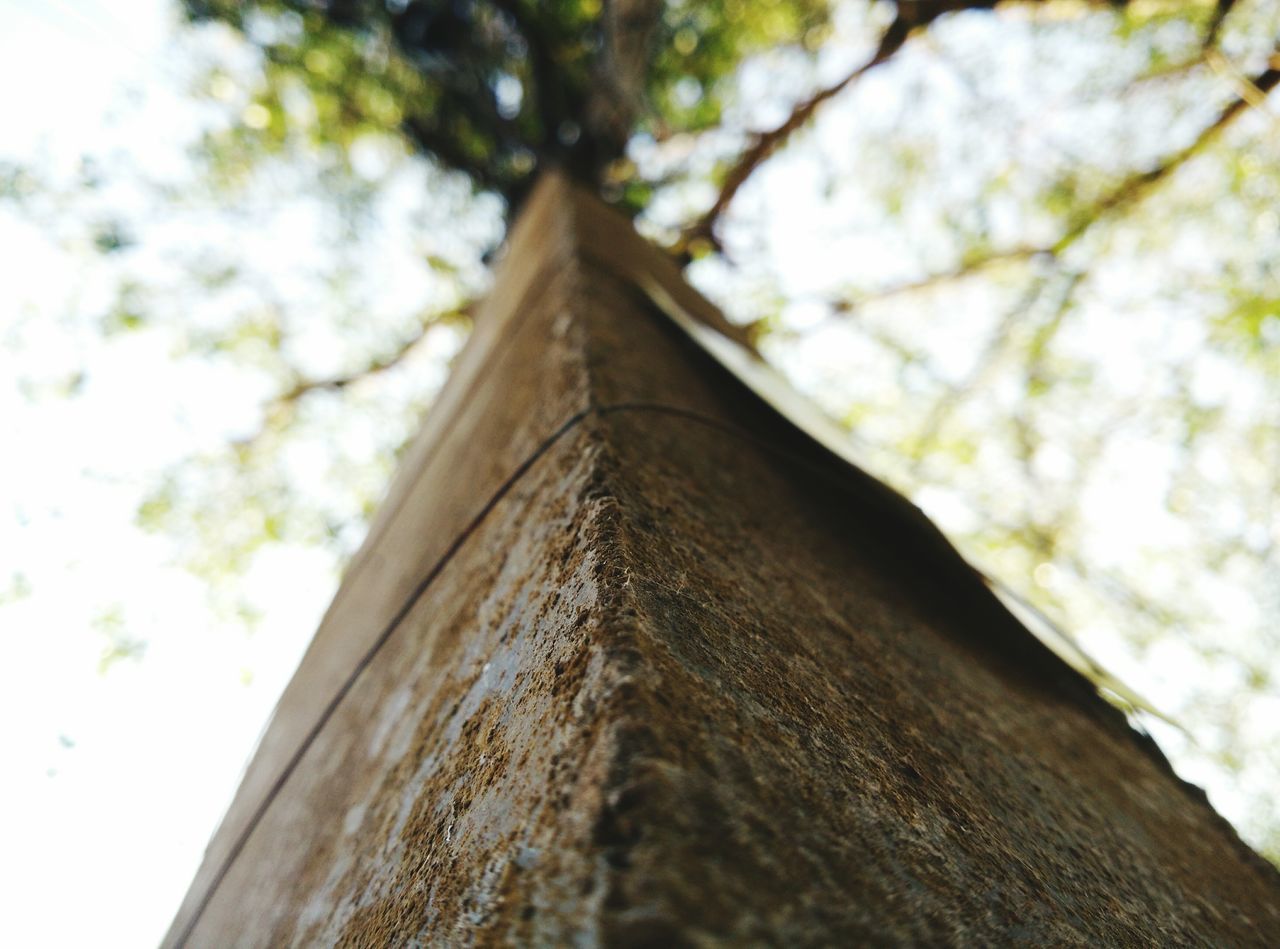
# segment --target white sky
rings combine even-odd
[[[256,597],[269,611],[253,635],[212,615],[204,586],[168,563],[172,552],[164,539],[142,533],[132,519],[151,477],[180,446],[189,445],[223,409],[207,397],[176,406],[172,394],[192,389],[162,337],[136,333],[95,351],[84,399],[26,399],[15,384],[19,374],[54,377],[82,360],[55,316],[71,294],[86,292],[76,256],[11,220],[0,220],[0,338],[21,325],[24,347],[0,350],[0,431],[7,461],[0,466],[0,590],[21,574],[32,594],[0,606],[5,661],[0,676],[5,765],[0,823],[0,892],[4,892],[4,942],[16,946],[137,946],[158,943],[188,885],[207,840],[233,792],[246,757],[318,620],[335,582],[328,557],[308,550],[276,550],[255,575]],[[0,159],[39,160],[42,171],[77,162],[81,145],[124,135],[154,164],[175,160],[164,123],[181,123],[179,89],[166,96],[164,45],[173,13],[165,1],[0,0],[0,128]],[[130,633],[148,641],[143,662],[120,661],[104,676],[97,668],[106,640],[94,616],[121,603]],[[141,137],[107,120],[128,87],[148,89],[147,118],[161,132]]]

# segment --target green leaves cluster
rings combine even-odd
[[[244,111],[244,128],[235,148],[280,146],[288,133],[291,113],[309,112],[309,131],[319,141],[346,146],[363,134],[402,131],[421,149],[512,201],[518,199],[538,166],[552,162],[628,201],[635,211],[647,194],[632,189],[635,167],[623,161],[630,135],[642,130],[659,138],[714,127],[720,119],[726,82],[747,54],[788,44],[816,50],[828,32],[831,12],[828,0],[715,0],[705,3],[633,0],[607,12],[600,0],[411,0],[395,3],[336,0],[321,4],[291,0],[188,0],[186,7],[193,20],[220,20],[243,32],[265,55],[264,84]]]
[[[666,4],[658,23],[647,79],[651,111],[642,117],[641,128],[660,138],[678,132],[699,131],[715,127],[721,120],[726,81],[747,57],[759,51],[794,46],[812,51],[818,49],[830,34],[831,5],[825,0],[766,0],[757,3],[746,0],[683,1]]]

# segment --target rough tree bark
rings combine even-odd
[[[723,318],[681,281],[673,266],[598,203],[552,177],[540,183],[514,232],[493,296],[272,722],[166,940],[168,945],[393,944],[1195,944],[1280,945],[1280,875],[1239,841],[1198,790],[1177,779],[1158,750],[1018,624],[914,507],[810,440],[709,358],[654,305],[655,287],[702,320],[724,328]]]

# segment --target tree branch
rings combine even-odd
[[[1052,249],[1041,246],[1020,246],[1006,250],[996,251],[984,256],[973,258],[950,270],[935,273],[916,280],[890,286],[864,295],[857,301],[838,301],[832,306],[837,312],[846,313],[852,312],[859,304],[871,301],[880,301],[898,296],[918,292],[973,276],[999,264],[1027,261],[1039,257],[1053,257]]]
[[[1204,52],[1213,49],[1217,44],[1224,21],[1235,5],[1236,0],[1217,0],[1214,11],[1211,15],[1202,45]]]
[[[296,403],[309,394],[318,391],[339,391],[363,380],[390,370],[404,361],[426,338],[431,330],[460,315],[459,311],[434,315],[423,322],[418,332],[403,342],[392,352],[382,357],[376,358],[358,369],[346,374],[324,378],[300,379],[292,387],[275,397],[270,404],[270,410],[281,409]]]
[[[792,135],[810,121],[821,105],[841,92],[867,72],[888,60],[901,49],[912,32],[927,27],[944,14],[976,9],[991,9],[997,0],[899,0],[897,14],[883,35],[876,51],[870,60],[833,85],[820,90],[795,106],[790,116],[773,130],[759,134],[739,156],[729,170],[713,205],[687,229],[675,248],[678,257],[687,262],[689,245],[696,240],[709,241],[714,248],[721,249],[713,230],[737,193],[755,171],[789,140]]]
[[[1032,260],[1038,257],[1056,259],[1102,219],[1126,207],[1140,202],[1188,161],[1200,154],[1241,115],[1249,108],[1259,106],[1264,98],[1280,84],[1280,63],[1251,78],[1242,77],[1237,95],[1189,145],[1165,158],[1151,169],[1129,175],[1086,211],[1077,215],[1061,236],[1051,243],[1037,246],[1022,246],[996,252],[964,262],[956,268],[864,295],[856,302],[843,301],[834,305],[837,312],[852,312],[858,304],[919,291],[969,277],[1000,263]]]
[[[1261,104],[1258,97],[1264,97],[1280,83],[1280,68],[1270,67],[1258,76],[1246,80],[1247,92],[1244,88],[1189,145],[1167,157],[1150,170],[1130,175],[1070,227],[1049,250],[1053,254],[1059,254],[1076,241],[1100,219],[1123,207],[1140,202],[1159,185],[1188,161],[1201,153],[1236,119],[1253,105]]]
[[[757,169],[788,141],[793,134],[809,122],[822,104],[837,95],[867,72],[891,58],[904,44],[911,28],[899,17],[887,28],[872,58],[836,83],[820,90],[796,105],[786,120],[772,130],[756,135],[752,143],[738,157],[727,173],[718,195],[712,206],[686,230],[676,248],[678,254],[686,256],[689,245],[696,240],[706,240],[719,247],[714,231],[715,226],[740,189]]]

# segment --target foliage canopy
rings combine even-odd
[[[1124,629],[1136,656],[1182,636],[1184,668],[1227,652],[1203,632],[1228,621],[1256,631],[1231,648],[1238,682],[1260,696],[1272,690],[1277,642],[1262,632],[1266,603],[1280,603],[1273,474],[1258,470],[1229,484],[1211,474],[1225,467],[1280,469],[1275,404],[1280,316],[1274,296],[1278,149],[1267,98],[1280,80],[1280,9],[1265,3],[1032,0],[993,11],[993,0],[901,0],[897,4],[787,0],[765,2],[445,0],[217,3],[195,0],[188,9],[240,28],[264,50],[262,147],[281,148],[293,129],[287,99],[302,92],[313,104],[312,136],[347,147],[365,133],[399,131],[417,148],[515,206],[540,166],[556,164],[597,189],[693,267],[689,273],[761,334],[769,350],[848,422],[877,468],[940,509],[967,508],[951,527],[978,560],[991,563],[1070,627]],[[755,218],[734,212],[752,180],[808,151],[808,173],[853,223],[812,215],[838,242],[841,229],[889,242],[896,252],[797,289],[766,235],[775,224],[768,198],[756,197]],[[1114,559],[1092,541],[1088,497],[1135,443],[1178,455],[1157,465],[1169,522],[1196,526],[1195,553],[1174,568],[1156,539]],[[1259,601],[1224,620],[1209,583],[1151,582],[1156,575],[1198,570],[1249,577]],[[1218,758],[1243,769],[1239,740],[1253,715],[1221,694],[1196,700],[1218,722]],[[1161,369],[1137,385],[1115,379],[1125,346],[1157,351],[1149,336],[1163,332],[1192,340],[1161,354]],[[882,367],[876,383],[849,383],[847,368],[812,355],[831,336],[830,321],[846,324],[835,350]],[[1240,374],[1234,394],[1205,393],[1224,366]],[[968,357],[948,366],[956,332]]]
[[[155,184],[151,208],[237,224],[208,226],[208,246],[179,255],[163,281],[141,265],[157,238],[145,215],[104,204],[111,177],[134,173],[87,161],[73,182],[49,183],[33,168],[0,168],[0,195],[23,214],[49,221],[76,207],[85,240],[115,282],[96,327],[112,337],[169,328],[186,353],[236,366],[257,396],[250,423],[163,473],[140,512],[145,524],[186,536],[189,563],[210,578],[238,572],[274,543],[319,543],[349,554],[403,443],[467,326],[467,303],[486,287],[485,260],[539,167],[558,164],[636,217],[638,227],[687,262],[690,278],[760,336],[765,352],[848,427],[874,470],[910,494],[979,562],[1006,578],[1196,735],[1160,734],[1182,770],[1204,783],[1225,767],[1239,783],[1216,798],[1262,847],[1280,850],[1280,738],[1275,715],[1280,648],[1270,617],[1280,605],[1276,472],[1280,470],[1280,129],[1272,94],[1280,79],[1280,5],[1268,0],[1010,1],[694,0],[185,0],[196,40],[187,79],[207,115],[190,145],[200,182]],[[236,240],[303,199],[321,209],[301,228],[317,235],[307,291],[256,259],[262,245]],[[387,305],[403,257],[417,268],[414,305]]]

